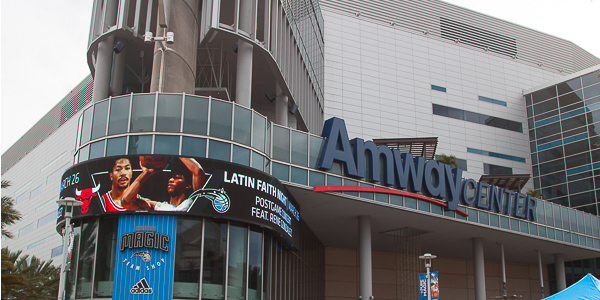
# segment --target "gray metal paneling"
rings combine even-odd
[[[365,20],[396,27],[418,34],[428,35],[428,37],[447,42],[454,42],[442,36],[441,23],[442,19],[450,20],[456,24],[460,23],[469,25],[460,33],[474,39],[481,38],[476,31],[469,31],[468,28],[478,28],[482,32],[487,32],[516,41],[516,60],[536,65],[557,73],[561,72],[572,73],[599,64],[600,59],[596,57],[569,41],[473,11],[437,0],[422,0],[418,1],[406,0],[320,0],[321,9],[337,12],[348,15],[353,15]],[[458,42],[461,46],[479,48],[484,51],[483,47],[474,47],[472,40],[470,44]],[[490,55],[506,55],[506,53],[490,53]]]
[[[91,101],[92,94],[93,80],[91,75],[89,75],[43,117],[5,152],[1,156],[2,163],[1,166],[1,173],[3,174],[18,162],[32,150],[35,148],[50,135],[55,132],[58,128],[75,115],[87,104]]]

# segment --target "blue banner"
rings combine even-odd
[[[113,299],[133,300],[160,299],[171,299],[173,287],[173,268],[175,248],[176,228],[176,217],[163,215],[123,215],[119,217],[117,251],[115,262],[115,273],[114,278],[119,278],[113,285]]]
[[[438,272],[432,272],[430,273],[431,279],[430,287],[431,295],[431,299],[434,300],[439,300],[439,281]],[[426,273],[422,273],[420,274],[419,275],[419,290],[420,300],[427,300],[427,286]]]

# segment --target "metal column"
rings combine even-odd
[[[557,290],[560,291],[566,289],[566,280],[565,267],[564,254],[556,254],[554,255],[555,261],[555,273],[557,286]]]
[[[486,300],[485,274],[484,262],[483,239],[481,238],[473,238],[472,242],[473,252],[474,283],[475,287],[475,300]]]
[[[363,216],[359,216],[359,295],[363,300],[372,299],[372,262],[371,239],[371,221],[370,216]]]
[[[279,84],[276,84],[276,92],[275,109],[276,113],[275,122],[280,125],[288,127],[288,96],[283,94],[282,90]]]

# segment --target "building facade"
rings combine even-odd
[[[46,219],[56,220],[56,198],[74,197],[83,203],[74,212],[66,295],[70,299],[346,299],[374,297],[381,299],[418,298],[418,274],[425,271],[419,256],[426,252],[437,255],[432,267],[438,271],[441,297],[452,299],[482,299],[508,293],[532,300],[564,288],[580,272],[600,273],[600,266],[591,259],[600,256],[600,226],[596,201],[597,185],[594,120],[599,79],[593,76],[600,60],[572,43],[439,1],[381,3],[377,1],[95,1],[87,56],[93,79],[88,78],[2,156],[2,176],[14,183],[11,192],[26,218],[11,228],[19,237],[4,244],[44,258],[61,258],[65,207],[59,207],[56,230]],[[433,160],[443,154],[457,156],[458,169]],[[527,189],[542,190],[543,200],[526,196]]]

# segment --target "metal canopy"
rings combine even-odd
[[[517,192],[520,192],[521,190],[529,180],[530,176],[529,174],[505,174],[501,175],[497,174],[496,175],[491,174],[487,175],[482,175],[479,180],[479,181],[491,184],[492,185]]]
[[[415,156],[419,156],[423,157],[428,160],[434,159],[438,141],[438,137],[426,137],[422,138],[407,138],[385,139],[374,139],[373,141],[377,146],[385,145],[392,149],[398,149],[402,153],[410,153]]]

